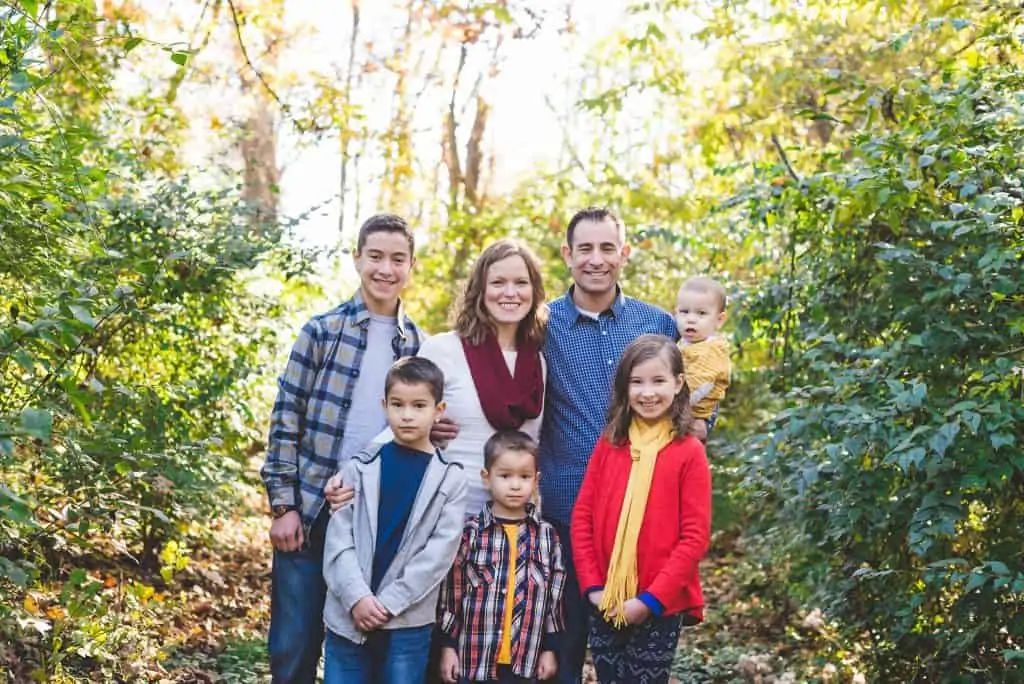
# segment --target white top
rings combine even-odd
[[[422,344],[418,355],[429,359],[437,364],[445,375],[444,399],[447,404],[446,415],[459,425],[459,434],[444,450],[445,456],[464,465],[468,485],[466,509],[467,518],[478,513],[489,499],[480,475],[483,465],[483,446],[496,431],[486,419],[459,336],[454,332],[446,332],[428,338]],[[535,440],[539,438],[543,415],[543,409],[537,417],[526,421],[520,429]],[[517,352],[505,351],[504,356],[510,372],[514,372]],[[541,355],[542,372],[545,382],[547,373],[546,362]]]
[[[396,317],[384,317],[371,314],[367,332],[367,346],[362,357],[360,371],[353,389],[350,408],[344,429],[339,467],[362,449],[367,446],[386,424],[386,415],[383,405],[385,378],[390,367],[394,362],[393,340],[396,334],[397,322]]]

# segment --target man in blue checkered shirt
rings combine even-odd
[[[545,416],[540,438],[541,500],[544,517],[555,527],[565,551],[567,578],[564,596],[566,626],[559,655],[559,677],[564,684],[579,682],[587,644],[587,604],[581,595],[574,567],[569,529],[572,512],[592,451],[605,425],[613,378],[619,360],[626,347],[642,334],[662,334],[675,340],[679,338],[674,318],[663,310],[625,295],[617,283],[630,251],[622,222],[607,209],[592,207],[577,212],[569,222],[561,255],[571,270],[574,283],[566,294],[551,303],[544,353],[549,368]]]
[[[266,461],[261,471],[273,517],[269,536],[274,549],[269,654],[274,683],[311,683],[315,680],[323,636],[323,612],[326,590],[322,572],[324,536],[330,510],[324,500],[324,487],[330,477],[387,425],[382,402],[386,372],[397,358],[417,355],[423,334],[404,313],[399,296],[407,282],[414,262],[414,238],[408,223],[400,217],[383,213],[369,218],[359,229],[354,261],[361,283],[353,297],[334,309],[311,319],[301,330],[278,382],[279,392],[272,412]]]

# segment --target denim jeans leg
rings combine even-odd
[[[310,543],[297,552],[274,552],[272,575],[271,617],[268,642],[272,680],[274,684],[314,684],[323,640],[323,610],[326,594],[326,587],[323,577],[323,539],[327,517],[318,520],[310,534]]]
[[[558,658],[558,681],[562,684],[579,684],[586,656],[587,638],[589,627],[588,601],[581,596],[573,560],[569,525],[553,519],[547,521],[554,526],[562,546],[566,569],[566,579],[564,591],[565,632],[562,636]]]
[[[426,677],[430,648],[430,642],[433,624],[416,627],[387,630],[389,640],[386,659],[384,663],[383,684],[423,684]]]
[[[371,659],[367,644],[359,645],[328,630],[326,634],[325,649],[324,684],[370,684],[372,680],[370,669]]]

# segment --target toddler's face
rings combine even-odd
[[[507,450],[497,456],[489,469],[483,472],[484,483],[495,503],[507,510],[521,510],[532,500],[538,479],[538,473],[535,456],[527,451]]]
[[[682,288],[678,294],[675,315],[677,325],[680,335],[685,341],[690,343],[704,341],[722,326],[725,319],[725,313],[719,310],[719,306],[715,293],[698,291]]]

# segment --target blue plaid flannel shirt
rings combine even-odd
[[[567,525],[593,449],[604,428],[611,396],[613,379],[620,358],[626,347],[642,334],[662,334],[674,340],[679,338],[675,319],[664,310],[624,295],[621,291],[611,307],[594,319],[580,312],[573,300],[571,287],[568,293],[552,302],[543,352],[548,363],[548,375],[544,422],[541,431],[539,457],[541,473],[540,485],[544,517]]]
[[[328,479],[340,469],[339,457],[352,396],[366,346],[370,314],[359,290],[352,298],[334,309],[313,318],[303,326],[293,347],[288,362],[278,381],[278,394],[272,411],[266,460],[261,471],[271,507],[283,505],[297,507],[300,511],[307,536],[325,501],[324,488]],[[397,331],[392,343],[395,358],[417,355],[423,336],[422,332],[404,313],[400,302],[397,319]]]

